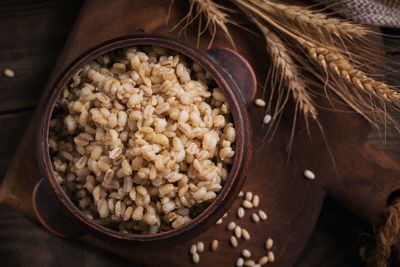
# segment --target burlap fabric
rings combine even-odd
[[[383,26],[396,28],[400,28],[400,0],[322,0],[326,6],[330,6],[341,15],[347,18],[351,19],[355,22],[378,26]]]

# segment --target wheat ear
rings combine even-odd
[[[307,92],[305,83],[301,76],[297,67],[290,56],[286,47],[280,38],[273,32],[265,26],[258,21],[255,17],[251,17],[251,19],[260,30],[263,34],[266,42],[266,48],[273,61],[274,64],[279,71],[283,77],[286,84],[290,92],[292,92],[293,97],[298,104],[306,119],[309,116],[315,120],[317,119],[317,112],[314,104],[308,92]]]
[[[343,55],[339,50],[333,47],[327,46],[315,41],[313,42],[309,41],[279,24],[272,18],[267,15],[261,10],[244,0],[234,0],[238,5],[240,7],[246,8],[276,28],[295,40],[306,49],[312,58],[319,64],[323,66],[326,73],[328,68],[348,83],[365,92],[375,96],[379,99],[399,105],[400,105],[400,94],[388,86],[386,83],[378,81],[370,77],[364,72],[358,69],[352,65],[348,58]],[[256,2],[260,2],[259,0],[255,0],[250,3]]]
[[[378,81],[368,76],[367,74],[353,66],[345,56],[332,47],[320,45],[320,46],[300,38],[298,38],[299,43],[305,47],[312,58],[320,64],[325,70],[329,69],[350,84],[354,85],[357,88],[369,94],[371,94],[383,100],[399,105],[400,101],[400,94],[389,87],[386,83]]]
[[[256,5],[272,15],[278,16],[295,22],[295,25],[299,27],[303,30],[305,25],[320,31],[325,31],[333,34],[339,38],[344,36],[350,39],[359,38],[371,33],[369,29],[359,24],[351,23],[347,21],[327,16],[326,14],[303,7],[294,5],[288,5],[266,0],[263,1],[257,0],[252,2],[256,4]]]
[[[193,5],[196,5],[196,10],[195,15],[193,15],[191,20],[187,20],[185,27],[193,21],[197,17],[201,15],[205,17],[206,23],[203,30],[200,29],[201,25],[199,27],[198,36],[198,40],[207,28],[211,34],[211,39],[209,43],[208,48],[210,48],[215,38],[216,33],[218,26],[222,30],[229,41],[236,51],[236,46],[232,37],[226,25],[229,23],[229,15],[224,11],[229,11],[229,9],[210,0],[190,0],[191,4],[190,10],[193,10]]]

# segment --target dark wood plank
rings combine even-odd
[[[78,267],[82,266],[111,267],[134,266],[131,262],[114,256],[107,252],[89,246],[77,241],[72,241],[59,238],[46,231],[39,225],[20,213],[8,206],[0,204],[0,266],[8,267],[9,266],[17,267],[24,266],[36,267],[49,266],[74,266]]]
[[[20,140],[23,135],[25,131],[32,114],[32,110],[28,110],[24,111],[7,114],[0,115],[0,138],[1,142],[0,151],[0,182],[1,182],[15,152]]]
[[[36,105],[57,58],[64,45],[67,36],[79,10],[81,5],[81,1],[77,0],[56,1],[44,0],[37,0],[33,1],[25,0],[20,0],[16,1],[1,1],[0,6],[0,69],[1,73],[0,78],[0,112],[22,109],[36,106]],[[12,80],[3,75],[3,71],[6,67],[15,71],[15,76]]]
[[[359,267],[366,266],[359,255],[359,248],[367,241],[365,235],[372,233],[371,227],[357,216],[332,198],[327,197],[315,229],[306,247],[294,266],[297,267],[317,267],[321,266],[328,267],[337,267],[346,266]]]

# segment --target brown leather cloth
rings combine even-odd
[[[354,22],[378,26],[382,26],[396,28],[400,28],[400,0],[321,0],[317,2],[322,2],[327,6],[331,7],[341,15],[354,21]]]

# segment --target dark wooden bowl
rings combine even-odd
[[[35,212],[42,224],[50,231],[60,236],[67,237],[79,236],[85,233],[107,240],[132,243],[133,244],[169,244],[180,241],[198,234],[217,221],[229,208],[237,196],[245,180],[245,172],[251,158],[252,150],[252,135],[247,110],[247,104],[251,102],[255,95],[256,85],[255,75],[247,61],[235,52],[225,48],[208,50],[206,55],[200,51],[173,40],[157,36],[147,35],[133,35],[118,38],[103,43],[85,52],[69,65],[56,81],[45,101],[37,136],[37,150],[42,179],[36,186],[33,195],[33,200]],[[190,222],[176,229],[151,235],[133,234],[125,234],[100,225],[89,219],[79,210],[62,189],[55,177],[50,158],[48,141],[49,127],[56,101],[60,94],[76,71],[94,60],[99,56],[121,48],[139,45],[151,45],[164,47],[182,54],[202,66],[211,76],[217,84],[225,93],[230,105],[236,130],[236,154],[227,180],[217,197],[205,210]]]

